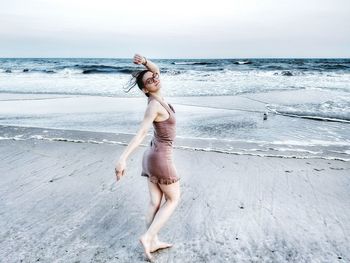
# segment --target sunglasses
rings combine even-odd
[[[158,73],[154,73],[153,76],[153,77],[147,79],[145,82],[146,85],[152,84],[156,81],[155,80],[159,79],[159,74]]]

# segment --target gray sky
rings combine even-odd
[[[350,57],[350,0],[217,0],[213,1],[185,0],[168,1],[164,0],[141,1],[125,0],[100,0],[96,1],[84,0],[0,0],[0,57],[112,57],[131,58],[135,52],[154,58],[207,58],[282,57]]]

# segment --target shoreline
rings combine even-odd
[[[159,262],[345,262],[350,261],[350,193],[350,163],[335,160],[279,158],[227,154],[179,149],[174,148],[174,161],[180,175],[181,201],[170,220],[160,232],[160,239],[176,244],[173,248],[153,253]],[[7,262],[53,262],[145,262],[143,252],[136,239],[144,232],[144,215],[146,211],[148,193],[146,181],[141,176],[141,159],[145,147],[139,147],[128,161],[127,174],[117,184],[114,177],[114,163],[125,145],[43,140],[33,138],[29,140],[0,140],[0,168],[1,214],[4,219],[0,224],[0,257]],[[73,131],[63,130],[53,130],[68,138]],[[93,133],[81,132],[88,139]]]
[[[126,146],[135,134],[129,133],[117,133],[96,131],[76,130],[37,127],[10,125],[4,125],[0,124],[0,140],[28,140],[32,139],[52,141],[62,141],[76,143],[88,143],[103,144],[122,145]],[[213,138],[193,138],[179,137],[175,140],[174,149],[208,152],[214,152],[223,154],[252,156],[263,157],[294,159],[319,159],[340,161],[349,163],[350,159],[338,157],[326,156],[317,156],[311,155],[317,152],[304,150],[288,149],[285,151],[290,151],[290,155],[284,154],[283,156],[282,151],[271,152],[253,149],[250,153],[247,147],[250,143],[257,144],[254,142],[246,142]],[[232,145],[242,147],[233,150],[230,146],[230,150],[220,147],[222,145],[229,145],[226,143],[231,143]],[[148,134],[144,143],[141,144],[142,147],[147,147],[152,136],[152,134]],[[25,136],[29,134],[31,136]],[[4,137],[9,135],[9,137]]]

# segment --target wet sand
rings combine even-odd
[[[181,201],[174,214],[159,234],[161,240],[175,243],[173,248],[153,253],[157,262],[350,262],[350,163],[320,159],[292,159],[238,155],[175,149],[174,160],[181,178]],[[125,146],[121,145],[51,141],[37,139],[15,140],[1,140],[0,141],[0,247],[1,262],[145,262],[145,257],[137,238],[145,231],[145,215],[148,198],[147,179],[141,176],[141,159],[145,147],[140,147],[129,160],[126,176],[119,182],[114,181],[114,164]]]

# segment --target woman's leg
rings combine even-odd
[[[148,185],[150,196],[150,200],[146,216],[146,228],[148,229],[152,222],[155,215],[160,207],[163,194],[163,193],[159,187],[158,184],[152,183],[148,178]]]
[[[151,249],[152,241],[163,226],[169,218],[175,209],[179,201],[180,197],[180,184],[178,180],[177,182],[167,185],[158,184],[159,187],[164,194],[166,200],[160,208],[154,217],[153,220],[146,233],[140,237],[140,241],[144,247],[147,258],[148,257],[151,261],[152,257],[150,253]]]
[[[152,183],[149,179],[148,181],[148,185],[150,196],[150,200],[149,205],[146,216],[146,229],[148,229],[160,207],[163,195],[163,193],[158,185],[159,184]],[[159,241],[158,237],[159,236],[155,235],[152,241],[150,252],[153,252],[160,249],[167,248],[172,246],[172,244],[164,242]]]

